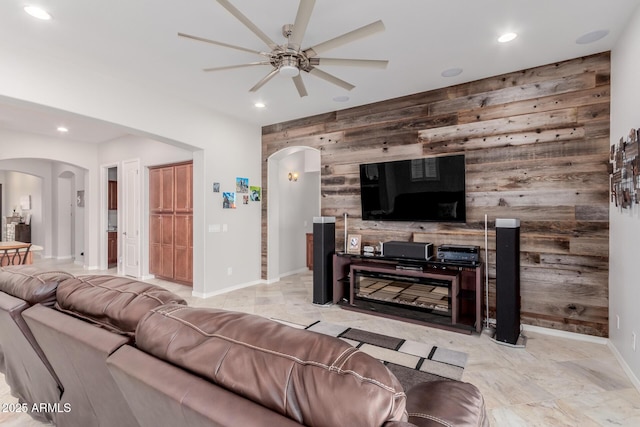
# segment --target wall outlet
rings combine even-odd
[[[618,331],[620,328],[620,316],[618,315],[616,315],[617,327]]]
[[[636,349],[636,333],[634,332],[632,332],[632,350],[635,351]]]
[[[227,272],[228,276],[231,276],[232,274],[232,267],[228,267]]]

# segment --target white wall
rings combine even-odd
[[[82,184],[77,184],[78,189],[85,188],[85,208],[79,214],[83,215],[82,221],[88,230],[97,227],[97,210],[91,203],[98,189],[97,149],[95,145],[71,141],[61,138],[51,138],[33,134],[0,129],[0,142],[2,146],[0,153],[0,169],[7,170],[15,170],[34,175],[44,177],[42,198],[44,217],[43,216],[44,242],[38,244],[44,247],[44,257],[52,257],[54,242],[52,236],[53,224],[53,196],[52,165],[65,164],[57,169],[58,174],[64,172],[65,168],[70,168],[75,165],[74,171],[83,171],[79,178]],[[83,243],[75,246],[84,248],[85,252],[84,262],[85,266],[97,265],[97,254],[89,249],[97,243],[97,235],[93,233],[83,233],[75,236],[83,239]]]
[[[223,189],[235,189],[235,177],[248,177],[251,185],[261,185],[261,128],[184,101],[177,96],[152,91],[145,87],[118,80],[97,71],[53,57],[36,56],[10,45],[0,45],[0,54],[11,67],[2,68],[3,77],[0,81],[0,96],[17,103],[28,103],[62,110],[122,126],[129,133],[193,150],[194,160],[194,295],[213,294],[229,288],[260,282],[261,203],[255,203],[232,210],[222,210],[220,193],[211,193],[212,182],[220,182]],[[85,189],[86,230],[97,230],[100,222],[98,149],[93,145],[86,161],[75,161],[86,148],[75,149],[55,143],[49,146],[29,147],[24,144],[13,144],[8,153],[0,152],[0,158],[18,158],[31,157],[34,152],[41,156],[68,162],[83,167],[87,164],[88,174]],[[96,268],[99,264],[99,233],[86,233],[85,268]],[[210,233],[208,225],[226,224],[228,232]]]
[[[101,143],[98,148],[98,156],[100,165],[118,165],[118,173],[122,173],[123,167],[122,162],[133,159],[139,159],[141,169],[139,179],[142,209],[140,215],[141,234],[140,238],[141,248],[141,256],[140,261],[142,276],[149,275],[148,261],[149,235],[149,203],[148,190],[149,186],[148,167],[192,160],[194,152],[144,137],[130,135],[107,142]],[[122,183],[122,178],[109,177]],[[100,255],[106,257],[106,253]]]
[[[43,225],[42,198],[43,179],[39,176],[13,171],[5,171],[5,182],[3,188],[5,195],[4,215],[8,216],[12,215],[13,209],[25,219],[28,214],[31,214],[31,242],[37,245],[41,245],[44,240],[45,233]],[[27,210],[22,210],[20,206],[20,198],[24,196],[30,196],[31,200],[31,209]]]
[[[631,350],[632,333],[640,334],[640,291],[638,271],[638,253],[640,249],[640,213],[637,204],[631,209],[616,208],[612,203],[610,210],[609,296],[610,340],[637,379],[640,378],[640,335],[637,335],[636,351]],[[622,136],[626,136],[631,128],[640,129],[640,81],[638,77],[640,68],[640,8],[638,8],[627,25],[625,31],[612,50],[611,87],[611,142],[618,141]],[[620,316],[620,329],[617,328],[617,316]]]
[[[319,216],[320,209],[319,202],[320,172],[305,172],[308,153],[314,153],[318,159],[320,154],[312,150],[306,150],[294,153],[280,160],[278,166],[279,172],[277,176],[280,208],[279,209],[278,229],[279,235],[279,275],[283,276],[306,268],[306,248],[305,233],[313,231],[312,221],[314,216]],[[299,173],[298,181],[288,181],[288,174],[291,170]]]
[[[84,222],[84,209],[75,207],[74,196],[76,190],[84,189],[86,170],[71,165],[55,161],[40,159],[13,159],[9,160],[0,160],[0,168],[3,172],[0,176],[0,181],[5,184],[4,191],[3,216],[11,213],[13,206],[19,204],[20,195],[31,195],[31,221],[32,243],[43,247],[43,252],[38,254],[44,257],[58,257],[67,258],[75,256],[76,261],[83,259],[80,254],[85,243]],[[58,179],[60,175],[67,176],[70,181],[64,197],[68,195],[73,221],[65,230],[61,231],[58,221],[60,217],[56,194],[59,190]],[[64,254],[60,255],[59,240],[60,235],[67,239]],[[24,134],[24,141],[28,141],[33,136]],[[75,255],[69,251],[72,247],[76,248]],[[14,139],[21,140],[18,134],[13,134]],[[6,201],[15,201],[9,206]],[[70,230],[71,225],[76,226]]]
[[[51,184],[51,162],[42,160],[0,160],[0,170],[4,170],[4,183],[3,190],[4,194],[3,215],[11,215],[14,207],[19,204],[20,195],[31,195],[31,237],[32,243],[43,247],[42,256],[49,256],[52,252],[51,242],[52,238],[51,233],[50,198]]]

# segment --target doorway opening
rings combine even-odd
[[[320,185],[320,151],[310,147],[299,146],[286,148],[271,155],[268,159],[268,177],[267,250],[267,281],[275,281],[282,277],[302,271],[307,270],[306,243],[306,235],[313,231],[313,217],[320,215],[321,208]]]
[[[118,261],[118,169],[116,165],[107,169],[107,222],[107,268],[111,269],[117,267]]]

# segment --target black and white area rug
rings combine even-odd
[[[279,321],[288,325],[340,338],[362,351],[383,362],[388,368],[399,380],[406,391],[418,383],[443,379],[460,380],[468,357],[466,353],[452,350],[433,345],[375,333],[322,321],[318,321],[306,326]]]

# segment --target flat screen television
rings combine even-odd
[[[466,222],[465,183],[465,155],[452,155],[448,156],[433,157],[378,163],[360,164],[362,220]]]

